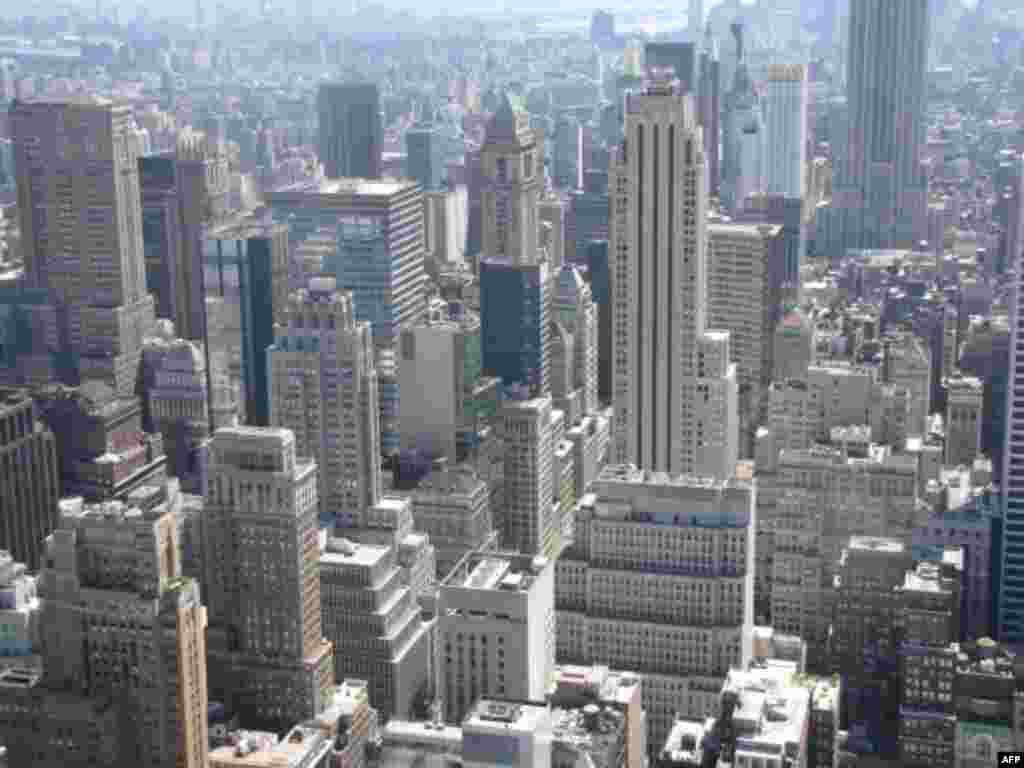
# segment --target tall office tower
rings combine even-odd
[[[556,120],[553,153],[553,172],[552,181],[558,189],[577,190],[582,187],[582,176],[584,168],[582,126],[572,115],[563,114]]]
[[[1005,415],[1002,465],[999,469],[1004,497],[1004,541],[1000,573],[999,604],[996,633],[1004,642],[1024,643],[1024,595],[1016,587],[1024,578],[1024,562],[1021,558],[1024,547],[1020,542],[1020,534],[1024,532],[1024,469],[1019,461],[1022,451],[1020,445],[1024,430],[1024,401],[1007,396],[1005,402]],[[1017,276],[1014,280],[1010,314],[1010,343],[1006,392],[1011,393],[1024,383],[1024,329],[1024,251],[1012,261]]]
[[[206,610],[200,602],[198,583],[181,577],[176,517],[164,504],[145,510],[115,501],[91,506],[76,498],[60,502],[60,524],[46,540],[46,563],[37,583],[42,606],[40,647],[43,673],[38,687],[46,697],[59,691],[80,702],[83,698],[97,706],[113,697],[117,726],[114,757],[99,764],[125,766],[144,764],[203,768],[208,747],[207,708]],[[31,730],[7,741],[8,747],[20,750],[42,741],[64,736],[67,764],[86,764],[97,745],[58,733],[47,733],[52,723],[33,728],[31,714],[23,724]],[[18,765],[34,765],[35,754]]]
[[[781,319],[776,327],[772,344],[773,356],[773,365],[771,377],[773,382],[783,382],[793,379],[806,379],[809,368],[814,362],[816,330],[814,326],[806,314],[796,306],[791,304],[786,306]]]
[[[537,205],[543,190],[544,176],[543,163],[544,141],[529,128],[529,116],[509,93],[505,93],[497,110],[488,123],[481,153],[483,172],[482,204],[483,212],[483,231],[482,254],[486,259],[495,259],[514,264],[533,264],[540,260],[538,249],[539,230]]]
[[[546,558],[502,552],[468,554],[441,585],[438,596],[437,693],[441,698],[446,722],[460,722],[479,698],[492,696],[510,700],[543,701],[550,677],[555,669],[555,565]]]
[[[157,156],[139,157],[139,168],[147,290],[155,297],[157,317],[175,320],[179,318],[177,294],[180,273],[184,266],[185,248],[182,222],[181,199],[178,190],[176,164],[173,157]]]
[[[945,463],[952,466],[972,466],[975,459],[980,455],[983,402],[983,386],[981,380],[971,377],[959,376],[945,380],[947,396],[945,425],[946,431],[946,440]]]
[[[432,663],[430,656],[431,628],[422,621],[415,593],[404,581],[398,550],[391,546],[358,543],[324,535],[319,559],[322,609],[325,634],[334,640],[335,667],[348,675],[358,676],[368,682],[374,704],[384,718],[410,718],[416,703],[429,686]]]
[[[737,365],[739,431],[742,455],[752,457],[753,435],[764,420],[773,365],[773,346],[774,332],[781,312],[782,290],[785,255],[780,227],[716,223],[708,226],[707,313],[709,326],[729,330],[731,358]]]
[[[688,11],[687,33],[691,40],[695,42],[702,38],[704,31],[704,5],[703,0],[689,0]]]
[[[244,214],[238,219],[218,225],[206,232],[204,245],[203,288],[205,307],[204,341],[211,405],[222,396],[218,392],[229,387],[238,401],[240,422],[256,426],[268,426],[270,413],[269,390],[267,378],[266,350],[273,342],[275,321],[287,302],[289,230],[287,226]]]
[[[921,151],[925,140],[924,117],[926,86],[925,80],[930,32],[929,0],[909,0],[895,3],[884,0],[850,0],[847,79],[849,127],[845,157],[840,158],[832,203],[845,219],[843,247],[891,247],[894,242],[914,242],[921,230],[927,199],[927,187],[921,163]]]
[[[721,171],[720,157],[721,145],[721,66],[717,43],[712,37],[710,26],[708,26],[700,56],[700,80],[698,114],[698,119],[703,129],[705,155],[709,178],[709,195],[718,196],[720,191]]]
[[[588,242],[596,240],[608,240],[610,201],[608,191],[608,171],[587,171],[584,175],[584,187],[582,192],[572,193],[569,198],[569,209],[566,219],[566,261],[578,265],[586,265]]]
[[[467,211],[468,205],[467,188],[463,186],[455,186],[428,192],[424,196],[424,215],[425,257],[428,261],[427,270],[433,270],[431,276],[436,277],[440,272],[465,265],[467,228]]]
[[[798,301],[801,282],[800,271],[807,249],[805,207],[813,205],[801,198],[791,198],[780,195],[769,195],[765,194],[752,197],[745,200],[743,209],[732,212],[731,218],[736,223],[777,225],[782,228],[781,238],[784,242],[785,260],[783,279],[786,297],[794,301]]]
[[[406,132],[407,168],[407,177],[419,183],[425,192],[441,188],[445,172],[443,162],[441,133],[436,126],[425,123],[418,123]]]
[[[558,609],[558,656],[560,663],[595,663],[630,669],[644,669],[643,700],[648,722],[647,744],[655,751],[663,744],[677,713],[700,720],[717,710],[722,682],[732,667],[746,667],[751,655],[753,616],[755,490],[751,482],[734,478],[724,482],[688,475],[670,476],[625,466],[607,466],[576,509],[575,540],[556,563],[556,605]]]
[[[275,343],[267,350],[272,426],[289,429],[295,434],[296,454],[314,459],[318,467],[321,522],[349,527],[365,521],[367,511],[378,503],[381,494],[379,396],[370,323],[356,321],[351,293],[337,291],[335,278],[313,278],[308,289],[292,294],[275,332]]]
[[[1002,274],[1013,265],[1024,248],[1024,155],[1008,151],[1004,151],[996,171],[994,182],[997,199],[992,212],[993,218],[1002,228],[1002,236],[999,252],[991,270],[997,274]]]
[[[451,466],[465,458],[479,441],[479,433],[495,419],[500,396],[497,378],[482,376],[480,317],[459,304],[440,301],[432,303],[423,322],[401,331],[400,390],[403,394],[400,401],[401,446],[403,450],[415,450],[434,458],[444,456]]]
[[[154,321],[154,300],[146,293],[138,167],[141,139],[130,107],[91,97],[65,102],[17,102],[11,112],[11,130],[16,146],[20,226],[26,275],[29,286],[47,290],[55,308],[51,330],[65,340],[77,363],[77,376],[82,380],[99,380],[123,395],[134,391],[142,344]]]
[[[766,190],[769,195],[779,195],[789,198],[801,198],[805,196],[807,132],[808,88],[806,68],[802,65],[774,65],[769,68],[767,77],[765,121],[767,144],[770,150],[766,158]]]
[[[566,265],[560,270],[554,297],[553,317],[572,337],[572,359],[568,361],[571,377],[565,392],[575,403],[574,408],[565,410],[578,416],[595,413],[598,407],[598,309],[593,299],[591,288],[576,267]],[[575,423],[578,418],[570,418],[570,423]]]
[[[647,43],[644,50],[645,65],[648,69],[665,68],[672,70],[674,77],[679,81],[681,92],[693,94],[695,101],[699,92],[700,78],[699,60],[697,56],[697,44],[693,42],[661,42],[659,43]]]
[[[611,402],[613,397],[612,383],[613,372],[612,311],[609,266],[608,240],[596,240],[588,243],[586,252],[588,272],[592,295],[598,311],[598,399],[603,404]]]
[[[480,263],[480,302],[483,370],[487,375],[499,377],[505,387],[523,386],[534,396],[543,396],[550,391],[548,364],[549,349],[548,338],[548,322],[551,288],[547,263],[518,264],[484,258]]]
[[[527,400],[509,400],[505,402],[499,415],[502,421],[501,432],[505,444],[504,465],[505,525],[505,545],[524,553],[555,557],[561,549],[561,520],[553,500],[555,496],[554,455],[558,442],[555,437],[555,419],[562,419],[562,413],[552,410],[552,403],[549,397]]]
[[[170,272],[174,283],[175,314],[171,316],[179,333],[185,339],[196,341],[203,340],[205,331],[204,252],[204,229],[223,219],[229,213],[231,181],[228,153],[223,139],[186,128],[178,136],[174,156],[175,185],[181,219],[180,235],[182,251],[180,261],[171,262]],[[173,258],[173,250],[167,257]]]
[[[247,724],[285,727],[317,715],[325,705],[324,697],[334,684],[333,649],[322,633],[317,507],[317,467],[313,461],[296,456],[296,438],[290,430],[250,427],[229,427],[218,430],[210,443],[206,473],[205,507],[202,518],[203,586],[210,612],[210,695],[226,704]]]
[[[317,102],[319,124],[318,155],[327,177],[332,179],[347,178],[378,179],[381,175],[382,143],[381,106],[377,86],[373,84],[349,83],[325,83],[320,85]]]
[[[328,251],[324,258],[325,273],[336,276],[339,289],[352,292],[357,321],[370,321],[373,333],[380,397],[382,451],[389,456],[399,451],[398,411],[399,402],[397,346],[402,329],[418,323],[425,309],[423,211],[422,191],[416,183],[403,181],[345,180],[321,180],[266,194],[275,221],[289,222],[290,241],[293,247],[315,234],[325,234]]]
[[[723,108],[723,132],[722,193],[723,201],[735,209],[741,209],[747,197],[765,192],[765,176],[767,153],[766,135],[762,105],[747,66],[744,47],[743,24],[738,23],[731,25],[737,48],[737,61],[732,88],[726,96]]]
[[[38,418],[36,405],[27,391],[0,388],[0,484],[5,490],[0,496],[0,548],[9,552],[33,571],[37,571],[40,564],[41,543],[55,527],[60,485],[60,479],[55,437]]]
[[[143,427],[145,432],[162,434],[169,475],[180,479],[188,493],[201,493],[200,470],[200,448],[210,431],[210,412],[205,359],[196,344],[176,337],[171,321],[157,321],[158,333],[148,338],[143,349],[140,395],[144,403]]]
[[[729,361],[729,334],[706,330],[706,255],[705,251],[707,176],[701,131],[697,125],[692,100],[675,92],[667,77],[658,71],[644,94],[629,99],[625,138],[610,176],[613,202],[609,251],[612,295],[614,425],[613,460],[634,463],[642,468],[678,474],[706,469],[715,476],[729,476],[733,473],[737,447],[735,422],[722,423],[736,412],[736,371]],[[724,443],[717,438],[720,430],[727,436]]]

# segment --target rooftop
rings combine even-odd
[[[517,703],[484,699],[479,700],[463,721],[463,730],[472,729],[490,731],[511,729],[515,727],[517,731],[534,732],[547,721],[549,713],[547,706],[542,704]]]
[[[210,768],[232,768],[246,766],[257,768],[295,768],[309,759],[311,755],[326,754],[332,747],[319,731],[303,726],[296,726],[279,743],[272,734],[254,733],[239,733],[229,745],[213,750],[210,754]],[[316,764],[315,758],[310,764]]]
[[[346,538],[339,538],[331,537],[322,532],[320,563],[327,565],[343,565],[367,568],[373,566],[388,556],[389,546],[357,543]]]

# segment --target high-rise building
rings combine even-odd
[[[200,447],[210,432],[209,388],[207,383],[205,358],[196,344],[176,337],[171,321],[157,321],[158,333],[147,339],[143,351],[140,393],[144,402],[143,428],[146,432],[162,434],[169,475],[180,479],[189,493],[201,493],[200,473],[201,469]]]
[[[500,413],[505,465],[504,486],[505,501],[506,545],[524,553],[556,557],[561,548],[561,516],[558,512],[554,455],[560,440],[556,433],[563,417],[561,412],[553,411],[550,396],[534,399],[505,401]]]
[[[749,196],[764,193],[767,155],[766,135],[762,105],[749,72],[745,57],[743,26],[740,22],[732,25],[737,47],[737,59],[732,88],[726,96],[723,107],[722,160],[722,200],[733,209],[740,209]]]
[[[317,467],[311,459],[296,456],[296,438],[290,430],[252,427],[228,427],[218,430],[209,446],[204,510],[202,517],[203,589],[210,610],[210,691],[216,700],[225,702],[244,722],[259,726],[287,726],[314,716],[326,705],[325,696],[334,684],[333,649],[322,633],[318,532]]]
[[[675,473],[696,472],[721,476],[732,475],[737,453],[736,421],[736,369],[729,361],[729,334],[724,332],[708,332],[706,324],[706,237],[707,174],[702,139],[691,97],[678,95],[671,82],[658,72],[644,94],[629,99],[625,139],[612,170],[611,187],[613,203],[609,251],[612,294],[614,426],[613,460],[632,463],[642,468]]]
[[[60,493],[60,478],[54,434],[39,421],[36,404],[27,391],[0,388],[0,486],[5,490],[0,495],[0,548],[11,553],[15,559],[26,564],[33,571],[38,571],[43,541],[57,525],[57,503]]]
[[[430,628],[424,624],[414,591],[405,582],[396,547],[361,543],[331,537],[325,532],[319,559],[322,609],[325,634],[334,642],[335,668],[347,675],[358,675],[367,681],[375,706],[385,718],[408,718],[417,699],[424,695],[429,684],[432,661],[430,657]]]
[[[574,411],[576,415],[596,413],[598,405],[598,309],[593,299],[591,288],[576,267],[566,265],[560,270],[553,302],[553,318],[572,338],[572,358],[568,361],[570,376],[564,394],[555,393],[555,398],[572,396],[575,401]],[[574,424],[577,418],[570,418]]]
[[[1020,448],[1021,437],[1024,433],[1024,401],[1007,396],[1005,406],[1005,431],[1003,447],[1003,462],[1000,468],[1005,507],[1003,527],[1004,541],[999,592],[999,613],[996,631],[999,638],[1007,642],[1024,642],[1024,594],[1016,587],[1024,578],[1024,546],[1020,542],[1020,534],[1024,532],[1024,468],[1020,463],[1024,448]],[[1014,393],[1024,382],[1024,330],[1024,251],[1013,262],[1016,275],[1013,286],[1010,317],[1010,342],[1007,393]]]
[[[445,457],[451,466],[460,461],[477,444],[479,432],[493,421],[497,411],[499,399],[498,380],[482,375],[480,318],[460,304],[443,302],[432,304],[421,324],[403,330],[401,338],[400,390],[403,394],[400,401],[401,446],[403,450],[416,450],[432,458]]]
[[[551,284],[547,262],[518,264],[496,259],[483,258],[480,263],[480,307],[482,363],[484,374],[500,378],[504,387],[525,386],[532,396],[541,396],[550,392],[548,357],[550,352],[548,340]]]
[[[769,68],[767,76],[765,122],[767,144],[770,149],[766,158],[766,192],[770,195],[779,195],[789,198],[805,198],[808,92],[806,68],[802,65],[774,65]]]
[[[134,391],[142,344],[154,321],[154,301],[146,292],[138,164],[143,141],[129,107],[92,96],[65,102],[17,101],[11,112],[11,131],[15,142],[21,239],[28,285],[47,290],[54,309],[47,322],[57,338],[66,339],[80,380],[99,380],[123,395]]]
[[[556,120],[553,153],[553,182],[556,187],[561,189],[576,190],[582,188],[582,176],[584,168],[583,153],[583,137],[581,124],[571,115],[563,114]]]
[[[717,44],[711,36],[709,25],[700,57],[700,78],[698,118],[703,130],[705,155],[709,178],[709,195],[719,196],[721,176],[720,151],[721,137],[721,65],[718,52]],[[700,0],[690,0],[695,3]]]
[[[884,0],[856,0],[850,4],[846,79],[849,125],[845,156],[839,158],[832,204],[844,221],[840,253],[851,247],[889,247],[898,242],[916,242],[923,227],[927,193],[920,155],[925,138],[924,117],[926,86],[925,79],[930,33],[929,0],[911,0],[895,3]]]
[[[704,5],[703,0],[689,0],[688,11],[687,33],[691,40],[696,41],[700,39],[703,33],[704,27]]]
[[[169,316],[184,339],[198,341],[204,338],[205,301],[206,297],[204,277],[204,228],[214,225],[229,213],[231,180],[227,148],[223,138],[186,128],[178,135],[173,157],[176,190],[180,215],[181,260],[177,262],[171,262],[166,271],[170,273],[174,284],[172,293],[175,303],[175,313]],[[166,254],[169,259],[174,257],[173,249]]]
[[[731,667],[745,667],[750,659],[753,625],[755,491],[752,483],[734,478],[723,482],[706,477],[670,476],[626,466],[607,466],[576,509],[575,540],[556,562],[558,657],[561,663],[595,663],[644,671],[643,698],[647,715],[649,748],[656,750],[663,744],[677,713],[700,720],[715,712],[722,683]]]
[[[267,351],[271,407],[270,420],[273,426],[289,429],[295,434],[297,455],[314,459],[318,467],[321,522],[354,525],[365,518],[366,511],[377,504],[381,493],[378,385],[373,353],[373,342],[369,323],[356,321],[351,293],[337,291],[335,278],[313,278],[307,289],[292,294],[275,331],[275,342]]]
[[[512,700],[543,701],[555,663],[555,635],[554,564],[546,558],[502,552],[482,552],[467,555],[441,585],[438,596],[437,663],[437,693],[442,699],[446,722],[460,722],[478,699],[494,696]]]
[[[423,198],[420,186],[409,181],[368,181],[356,179],[318,181],[269,193],[266,197],[275,220],[289,223],[290,244],[294,247],[314,235],[323,235],[329,248],[324,258],[324,271],[336,277],[338,289],[352,292],[357,320],[371,322],[380,393],[382,451],[389,456],[399,451],[398,410],[399,406],[398,359],[396,349],[402,329],[414,325],[422,318],[425,307],[424,284],[426,277],[424,270]]]
[[[256,426],[269,425],[270,408],[266,350],[273,342],[275,321],[285,305],[288,289],[288,227],[246,214],[240,219],[218,225],[206,233],[204,246],[203,287],[205,302],[204,341],[211,407],[220,396],[215,390],[227,386],[233,391],[238,403],[240,422]]]
[[[184,264],[185,246],[183,242],[181,200],[178,194],[176,165],[173,157],[155,156],[144,156],[139,158],[139,166],[143,230],[143,243],[146,271],[147,290],[155,297],[157,317],[178,320],[178,304],[176,291],[178,287],[177,265]]]
[[[945,383],[947,395],[945,424],[946,434],[945,464],[952,466],[971,466],[980,453],[983,403],[983,386],[981,380],[971,377],[959,377],[947,379]]]
[[[763,420],[773,365],[773,346],[774,332],[781,311],[784,253],[780,227],[714,223],[708,226],[707,312],[709,326],[729,330],[731,360],[736,363],[739,398],[739,424],[733,426],[739,430],[741,453],[750,458],[754,433]]]
[[[199,600],[199,584],[181,576],[176,517],[164,504],[145,510],[116,501],[90,506],[78,498],[61,501],[59,526],[46,540],[46,563],[37,584],[42,602],[41,632],[42,690],[74,692],[73,697],[97,705],[114,693],[117,728],[113,759],[101,763],[114,766],[146,764],[203,768],[208,747],[207,708],[206,610]],[[71,765],[83,758],[96,760],[97,744],[75,739],[78,753],[45,716],[37,727],[6,743],[20,751],[40,741],[64,741],[65,758]],[[22,724],[29,725],[40,713],[32,713]],[[37,754],[18,764],[32,765]]]
[[[608,240],[610,201],[608,194],[608,172],[592,170],[584,174],[584,189],[569,195],[569,208],[566,218],[566,261],[578,265],[587,265],[587,251],[588,243],[595,240]]]
[[[436,126],[420,122],[406,132],[407,176],[420,184],[424,191],[432,191],[440,188],[445,174],[442,149],[442,135]]]
[[[319,122],[318,155],[327,177],[332,179],[347,178],[378,179],[381,175],[382,143],[381,105],[377,86],[373,84],[351,83],[323,83],[319,89],[317,104]]]
[[[994,184],[997,197],[992,213],[994,219],[1002,228],[1002,236],[999,250],[990,271],[1001,274],[1013,266],[1024,248],[1024,155],[1007,150],[1000,154],[1000,161],[995,173]]]
[[[644,50],[645,65],[648,69],[665,68],[672,70],[673,76],[679,81],[681,92],[693,94],[695,99],[699,91],[699,60],[697,56],[697,45],[693,42],[661,42],[657,43],[647,43]]]

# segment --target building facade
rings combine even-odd
[[[325,83],[320,86],[317,101],[319,128],[317,154],[327,177],[331,179],[349,178],[378,179],[381,174],[382,130],[380,97],[376,85],[357,83]]]
[[[677,93],[669,80],[653,80],[645,94],[629,99],[625,140],[612,169],[610,188],[613,199],[609,253],[612,294],[613,386],[615,413],[613,460],[677,474],[711,468],[712,475],[731,475],[736,457],[735,421],[723,425],[736,411],[736,373],[728,358],[729,334],[706,332],[706,228],[707,179],[702,136],[691,99]]]
[[[644,676],[643,694],[648,723],[648,744],[655,750],[663,744],[677,713],[701,719],[713,714],[724,677],[732,666],[745,667],[751,656],[753,617],[755,490],[750,482],[689,476],[672,477],[627,466],[607,466],[576,509],[575,539],[556,564],[556,599],[558,611],[558,657],[561,663],[596,663],[635,670]]]

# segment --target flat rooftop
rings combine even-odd
[[[378,180],[358,178],[325,178],[315,182],[301,181],[269,193],[268,197],[273,199],[276,195],[299,192],[314,196],[345,195],[372,197],[389,197],[418,186],[415,182],[397,179],[382,179]]]

